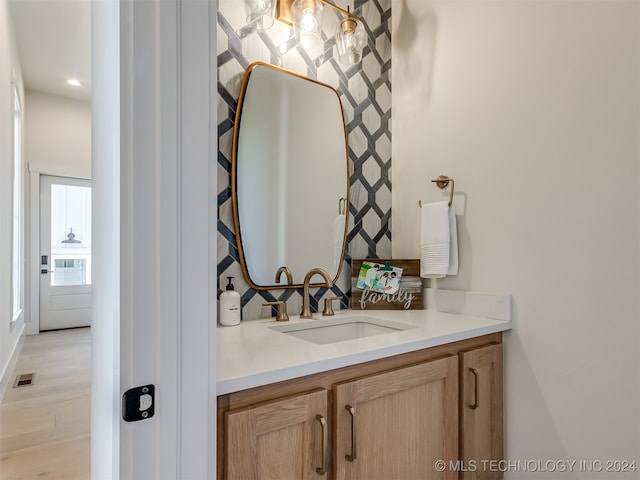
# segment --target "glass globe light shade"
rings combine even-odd
[[[272,0],[244,0],[247,15],[246,20],[247,24],[258,30],[267,30],[274,24],[273,9],[273,4]]]
[[[364,26],[354,18],[349,17],[343,19],[337,29],[335,37],[338,56],[341,63],[351,65],[356,64],[362,60],[362,52],[365,42],[365,35]]]
[[[323,44],[322,35],[322,29],[323,7],[322,3],[316,0],[295,0],[292,5],[291,9],[293,20],[294,30],[299,37],[300,41],[304,48],[308,50],[322,48]]]

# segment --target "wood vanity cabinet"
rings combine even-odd
[[[497,333],[259,387],[218,397],[218,480],[291,479],[375,480],[408,479],[440,480],[500,478],[481,475],[479,470],[472,476],[454,467],[470,460],[502,460],[502,335]],[[443,471],[436,470],[436,460],[445,462]]]
[[[457,472],[438,472],[435,468],[436,460],[444,460],[447,464],[457,459],[458,439],[457,411],[458,407],[458,360],[454,355],[439,360],[435,360],[340,384],[334,387],[335,458],[334,456],[335,480],[444,479],[457,479]]]
[[[327,393],[324,389],[265,404],[229,412],[226,417],[227,425],[227,446],[226,478],[239,480],[252,479],[320,479],[325,472],[323,464],[328,463],[328,445],[328,424]]]
[[[465,468],[460,472],[460,479],[465,480],[497,480],[503,477],[496,464],[491,465],[490,460],[498,461],[503,459],[503,373],[502,344],[496,344],[460,353],[460,386],[461,390],[460,413],[461,436],[460,441],[460,457]]]

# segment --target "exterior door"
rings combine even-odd
[[[89,326],[91,322],[91,259],[91,181],[82,179],[41,175],[40,183],[40,331]]]

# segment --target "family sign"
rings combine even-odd
[[[360,309],[423,309],[422,282],[420,276],[420,262],[416,259],[388,259],[363,259],[352,261],[352,308],[359,304]]]

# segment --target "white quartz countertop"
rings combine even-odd
[[[370,311],[340,310],[333,318],[345,318],[349,316],[362,315],[417,326],[411,329],[329,344],[317,344],[274,330],[268,327],[283,324],[272,319],[247,321],[232,327],[217,327],[217,394],[220,395],[334,369],[488,334],[511,330],[511,321],[500,320],[463,314],[445,313],[433,310],[382,310]],[[324,317],[315,312],[314,319],[306,320],[292,315],[288,323],[313,322]]]

